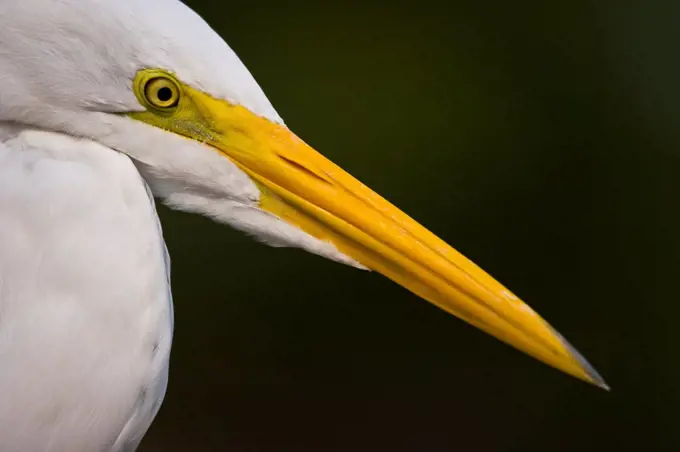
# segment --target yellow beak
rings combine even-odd
[[[332,243],[341,251],[367,267],[377,271],[435,305],[536,358],[558,369],[590,383],[606,388],[605,382],[580,354],[546,322],[529,307],[493,278],[439,238],[306,144],[285,127],[256,116],[245,108],[214,99],[190,88],[184,87],[211,132],[207,142],[228,157],[254,180],[261,189],[260,207],[318,238]]]

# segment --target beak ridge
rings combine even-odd
[[[382,274],[433,304],[555,368],[597,386],[608,388],[603,379],[567,341],[527,305],[487,273],[417,222],[313,149],[285,127],[256,116],[239,106],[213,100],[210,108],[216,133],[208,142],[231,160],[255,181],[261,189],[260,207],[317,238],[331,243],[344,254],[366,267]]]

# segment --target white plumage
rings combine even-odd
[[[252,77],[231,49],[194,13],[177,0],[1,0],[0,13],[0,452],[83,452],[134,451],[153,418],[165,393],[172,328],[172,307],[163,240],[153,203],[140,170],[157,195],[174,207],[207,214],[272,244],[297,246],[341,261],[352,262],[329,245],[257,208],[260,192],[249,178],[231,162],[200,143],[110,113],[143,111],[129,83],[142,67],[163,67],[182,75],[183,79],[215,96],[240,105],[277,123],[282,121]]]
[[[589,382],[605,386],[598,374],[549,325],[495,280],[421,226],[292,135],[239,58],[203,20],[177,0],[0,0],[0,452],[131,452],[136,449],[161,404],[166,389],[173,320],[167,254],[151,193],[175,208],[205,214],[274,246],[294,246],[346,264],[377,270],[440,307],[556,367]],[[152,84],[135,85],[150,69],[180,100],[168,107],[149,104],[156,92],[146,92]]]
[[[0,150],[0,326],[0,450],[5,452],[133,450],[154,417],[165,392],[172,330],[172,308],[164,256],[165,250],[152,199],[148,195],[143,180],[128,157],[90,141],[75,139],[59,134],[16,127],[13,131],[4,128]]]

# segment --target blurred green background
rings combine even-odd
[[[296,1],[223,2],[187,0],[222,35],[250,69],[290,128],[312,145],[470,257],[539,311],[591,361],[613,387],[611,394],[581,383],[533,360],[426,303],[382,277],[338,265],[297,250],[268,248],[208,219],[159,208],[173,262],[176,332],[168,395],[141,451],[327,452],[400,451],[568,451],[583,450],[680,451],[678,417],[680,364],[678,331],[680,262],[680,128],[680,57],[680,2],[622,2],[454,1],[445,4],[423,0],[387,4]]]

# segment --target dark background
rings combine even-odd
[[[680,451],[679,402],[680,224],[680,176],[679,2],[587,1],[554,2],[482,1],[365,3],[293,1],[192,1],[186,2],[198,10],[240,55],[287,123],[298,135],[474,260],[530,304],[567,337],[605,377],[614,390],[609,393],[567,377],[481,333],[376,274],[360,272],[296,250],[268,248],[204,218],[160,209],[173,264],[176,328],[169,392],[141,451],[327,452],[400,451]]]

